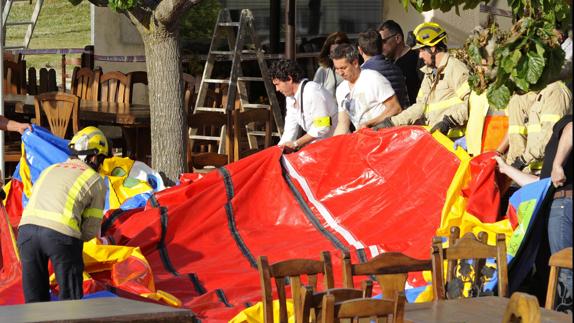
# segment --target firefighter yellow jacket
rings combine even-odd
[[[422,124],[432,126],[441,121],[446,114],[451,117],[460,125],[464,125],[468,118],[468,100],[470,89],[467,81],[469,73],[468,69],[464,63],[446,53],[445,54],[436,70],[436,75],[432,68],[425,66],[420,70],[425,74],[417,98],[417,102],[397,115],[391,118],[392,123],[396,126],[401,125]]]

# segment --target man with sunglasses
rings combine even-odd
[[[420,124],[432,126],[431,132],[437,130],[455,140],[463,136],[462,130],[468,118],[468,100],[470,92],[470,88],[467,81],[469,73],[468,69],[464,63],[448,54],[446,42],[447,33],[439,24],[432,22],[425,22],[416,27],[414,31],[417,44],[414,48],[419,50],[419,56],[426,65],[420,70],[425,74],[415,103],[397,115],[386,119],[374,128],[383,128],[403,125]]]
[[[332,51],[330,56],[335,67],[335,71],[345,80],[336,88],[336,95],[338,106],[338,123],[334,135],[344,134],[350,132],[350,124],[352,123],[355,129],[359,129],[376,125],[387,118],[400,112],[402,108],[396,95],[389,81],[377,71],[367,69],[363,70],[359,64],[359,51],[354,45],[348,44],[341,44]]]
[[[392,20],[387,20],[378,27],[378,31],[382,39],[382,55],[399,67],[402,71],[406,83],[410,104],[416,102],[416,98],[421,85],[423,75],[419,69],[424,65],[419,58],[418,50],[412,50],[405,42],[404,32],[399,24]]]

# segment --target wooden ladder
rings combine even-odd
[[[229,162],[233,161],[233,121],[232,114],[235,109],[237,94],[241,111],[248,109],[270,109],[276,130],[273,135],[279,136],[283,133],[284,119],[275,92],[274,87],[269,76],[267,66],[253,24],[254,18],[250,10],[242,9],[239,22],[232,21],[229,9],[222,9],[220,13],[214,31],[202,78],[200,85],[194,110],[194,114],[199,112],[226,113],[228,122],[225,131],[225,137],[219,142],[225,142],[225,152],[227,153]],[[227,84],[227,100],[225,106],[219,107],[210,107],[206,105],[208,88],[210,84]],[[248,85],[252,82],[263,82],[270,104],[254,103],[249,102]],[[212,78],[215,64],[232,61],[228,78]],[[260,76],[243,76],[243,68],[242,63],[257,60]],[[249,130],[248,135],[249,144],[253,145],[253,136],[264,136],[266,132],[262,131]]]
[[[4,28],[3,32],[3,36],[4,45],[6,45],[6,29],[9,26],[26,26],[26,32],[24,37],[22,41],[22,45],[18,45],[10,44],[4,47],[5,50],[24,50],[28,48],[31,39],[39,16],[43,5],[43,0],[35,0],[35,4],[29,20],[12,21],[8,21],[13,4],[17,2],[24,3],[32,4],[32,0],[5,0],[4,5],[2,19],[3,24]]]

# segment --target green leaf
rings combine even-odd
[[[478,75],[474,74],[470,74],[468,77],[468,82],[472,90],[476,91],[474,92],[479,92],[478,89],[479,91],[478,87],[480,86],[480,79]]]
[[[487,94],[488,101],[490,105],[497,109],[502,109],[506,107],[509,101],[511,94],[509,88],[504,84],[499,87],[494,88],[494,84],[491,84],[488,89]]]
[[[513,80],[518,88],[523,91],[526,92],[527,92],[530,90],[530,86],[529,82],[524,79],[520,78],[513,78]]]
[[[482,62],[482,56],[481,56],[479,47],[474,44],[471,44],[468,48],[468,54],[471,59],[475,64],[480,65]]]
[[[528,67],[526,75],[526,80],[531,84],[536,84],[541,76],[544,69],[545,63],[544,57],[533,51],[529,51],[527,54],[528,60]]]
[[[502,66],[507,73],[511,73],[520,60],[522,56],[522,54],[520,50],[514,50],[512,54],[503,58],[502,62]]]

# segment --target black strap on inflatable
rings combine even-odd
[[[169,257],[167,249],[165,246],[165,237],[167,232],[168,220],[168,214],[167,207],[160,207],[160,215],[161,231],[161,235],[160,240],[157,245],[157,248],[160,254],[160,257],[164,266],[164,268],[175,276],[179,276],[179,274],[174,267]]]
[[[285,167],[283,160],[281,160],[282,174],[284,179],[293,195],[300,206],[303,212],[307,218],[319,232],[325,236],[335,247],[342,251],[348,252],[348,248],[333,234],[324,227],[317,218],[313,212],[306,203],[300,192],[298,191],[293,182]]]
[[[232,181],[231,177],[229,173],[225,167],[221,167],[217,169],[223,179],[227,197],[227,202],[225,208],[226,213],[228,222],[228,227],[234,240],[244,256],[245,256],[250,264],[253,268],[257,268],[257,264],[255,259],[238,232],[234,216],[232,204],[231,202],[234,197],[234,190]]]
[[[195,289],[199,295],[202,295],[206,293],[206,290],[199,280],[199,279],[195,273],[191,273],[187,275],[194,286]]]
[[[215,291],[218,298],[226,307],[234,307],[228,301],[222,289],[216,289]]]
[[[121,209],[117,209],[113,211],[112,211],[111,215],[102,222],[101,229],[101,235],[103,236],[112,225],[115,220],[122,215],[125,211]]]
[[[160,207],[159,201],[157,199],[155,195],[156,194],[152,194],[149,199],[150,203],[152,207],[156,208]]]
[[[363,263],[367,262],[367,259],[365,251],[363,248],[356,250],[358,258],[361,263]]]

